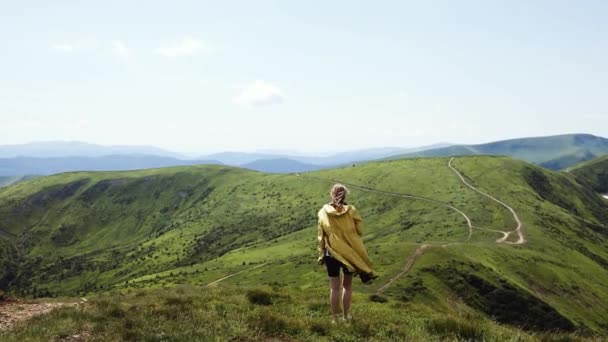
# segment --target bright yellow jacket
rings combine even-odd
[[[351,205],[345,205],[340,213],[332,206],[326,203],[318,214],[318,243],[319,257],[318,262],[321,263],[327,249],[332,257],[340,262],[351,272],[364,273],[375,276],[376,274],[372,267],[367,251],[362,240],[362,230],[363,226],[361,217],[355,207]]]

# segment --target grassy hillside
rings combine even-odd
[[[582,184],[589,186],[599,193],[604,194],[608,194],[608,155],[604,156],[579,165],[570,170],[571,174]]]
[[[436,313],[423,306],[412,303],[354,293],[354,322],[332,325],[327,318],[327,313],[330,309],[324,292],[276,285],[271,287],[222,287],[206,288],[194,286],[182,286],[158,290],[127,290],[122,293],[106,294],[93,298],[87,303],[60,309],[18,326],[11,332],[0,336],[2,340],[8,342],[69,340],[132,341],[358,341],[515,341],[521,342],[536,341],[583,341],[581,335],[526,331],[506,326],[501,326],[481,315],[466,313],[447,315]]]
[[[126,172],[71,173],[36,179],[0,190],[0,229],[4,242],[0,287],[22,296],[50,296],[104,293],[187,284],[200,287],[230,275],[218,285],[241,289],[274,285],[300,301],[299,290],[312,298],[326,298],[326,274],[316,263],[316,212],[324,202],[333,179],[352,184],[350,199],[360,210],[366,222],[364,239],[381,278],[371,286],[356,285],[356,291],[371,294],[382,288],[406,263],[406,259],[425,244],[423,252],[415,260],[412,269],[381,293],[393,303],[382,307],[388,315],[412,310],[423,318],[468,316],[491,318],[503,326],[534,332],[558,330],[586,335],[608,334],[608,206],[589,188],[581,185],[567,175],[552,172],[505,157],[458,157],[453,164],[469,183],[512,206],[524,223],[523,230],[527,243],[517,246],[514,234],[504,243],[495,242],[516,226],[515,218],[504,206],[468,188],[448,166],[447,158],[396,160],[301,174],[273,175],[220,166],[200,166]],[[470,235],[465,218],[454,207],[469,216],[474,226]],[[406,198],[395,194],[416,195],[430,200]],[[504,329],[507,334],[519,334],[514,330]]]
[[[530,138],[515,139],[477,145],[467,145],[453,146],[397,156],[389,159],[394,159],[418,157],[437,157],[471,155],[498,155],[509,156],[526,161],[554,170],[563,169],[608,153],[608,139],[587,134],[564,135]]]

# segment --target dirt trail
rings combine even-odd
[[[237,275],[244,272],[251,271],[251,270],[259,268],[268,264],[270,264],[267,262],[250,268],[233,273],[221,278],[214,281],[204,286],[208,287],[216,284],[222,281]]]
[[[457,169],[453,167],[452,163],[455,158],[453,156],[448,163],[448,167],[459,177],[463,184],[478,193],[498,203],[510,211],[514,218],[517,223],[515,230],[505,232],[503,231],[496,231],[505,234],[502,238],[495,241],[499,243],[518,244],[524,244],[526,241],[524,236],[521,230],[523,224],[514,209],[505,203],[499,200],[491,195],[484,192],[476,188],[466,181],[464,177]],[[518,241],[514,242],[507,241],[508,237],[513,233],[516,233],[518,236]]]
[[[517,223],[517,227],[511,231],[504,231],[477,227],[473,226],[470,220],[465,213],[458,209],[454,208],[456,210],[462,213],[462,215],[466,217],[469,228],[469,234],[467,241],[470,239],[473,228],[483,230],[495,232],[503,234],[503,236],[495,241],[498,243],[517,244],[524,244],[526,241],[521,230],[523,224],[514,209],[505,203],[486,193],[476,188],[467,181],[457,169],[452,164],[454,157],[448,161],[448,166],[459,178],[463,184],[478,193],[500,204],[509,210]],[[377,290],[377,293],[381,293],[387,289],[393,283],[407,273],[412,267],[417,258],[423,254],[431,245],[423,244],[408,257],[404,266],[398,274],[393,277],[384,285]],[[518,241],[514,242],[506,241],[512,233],[518,233]],[[446,243],[438,246],[447,247],[451,245],[460,244],[458,243]]]
[[[443,244],[424,244],[418,247],[406,260],[405,264],[398,273],[394,276],[385,284],[377,290],[377,293],[381,293],[393,284],[397,280],[409,272],[416,260],[420,256],[431,247],[441,247],[445,248],[453,245],[465,243],[469,241],[473,233],[473,229],[485,230],[502,234],[503,236],[495,241],[496,243],[515,244],[525,244],[526,240],[521,230],[523,224],[519,217],[513,208],[493,196],[478,189],[466,181],[464,177],[452,164],[454,157],[448,161],[448,166],[458,177],[463,184],[474,191],[498,203],[510,211],[518,225],[514,230],[506,231],[477,227],[472,224],[472,219],[463,211],[448,203],[443,202],[430,198],[381,190],[318,177],[297,175],[295,176],[317,179],[332,182],[338,182],[348,186],[351,188],[363,191],[390,195],[405,198],[430,202],[439,205],[447,207],[457,212],[464,217],[467,223],[468,231],[468,236],[464,242],[454,242]],[[518,240],[515,242],[507,241],[512,233],[518,234]]]
[[[468,234],[465,242],[470,240],[472,236],[474,228],[491,231],[503,234],[503,237],[495,241],[501,243],[518,244],[526,242],[520,229],[522,224],[514,210],[503,202],[479,190],[468,183],[464,178],[451,164],[454,158],[448,162],[448,167],[458,176],[465,185],[477,192],[499,203],[511,211],[519,226],[513,231],[508,232],[496,230],[481,228],[473,226],[472,221],[468,215],[463,211],[448,203],[443,202],[431,198],[381,190],[323,178],[311,176],[303,176],[300,174],[294,174],[298,177],[314,179],[332,182],[339,182],[354,189],[358,189],[362,191],[389,195],[399,197],[430,202],[442,206],[446,207],[458,213],[465,219],[468,229]],[[387,283],[377,290],[378,293],[382,292],[394,282],[407,273],[412,267],[417,258],[423,254],[429,247],[447,247],[461,242],[452,242],[450,243],[436,245],[424,244],[419,247],[406,259],[406,263],[399,273],[392,277]],[[212,286],[224,280],[237,275],[266,265],[266,263],[254,267],[231,274],[207,284],[206,286]],[[519,241],[514,243],[506,241],[509,236],[512,232],[517,232],[520,237]]]
[[[400,278],[408,272],[411,268],[418,257],[423,254],[426,249],[430,247],[428,244],[423,244],[417,248],[407,259],[405,265],[399,273],[394,276],[384,285],[377,290],[377,293],[381,293],[390,286],[394,282]]]
[[[408,194],[387,191],[366,187],[339,181],[340,180],[325,179],[325,178],[310,176],[301,176],[300,174],[296,174],[298,177],[314,179],[320,180],[328,182],[340,183],[349,187],[349,188],[356,189],[367,192],[385,194],[393,196],[429,202],[442,206],[446,207],[456,212],[462,216],[467,223],[468,229],[468,235],[466,241],[470,239],[473,233],[473,229],[474,227],[470,218],[463,211],[448,203],[443,202],[430,198]]]

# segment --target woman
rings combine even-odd
[[[330,191],[331,203],[324,205],[318,214],[318,222],[319,264],[325,264],[329,278],[330,288],[330,300],[333,316],[333,323],[340,315],[340,267],[343,271],[342,290],[343,320],[351,320],[349,313],[352,293],[352,276],[358,274],[364,283],[368,283],[377,277],[371,265],[367,252],[362,240],[362,219],[355,207],[345,202],[347,191],[346,186],[339,184],[335,184]]]

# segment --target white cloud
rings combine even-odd
[[[268,105],[279,104],[284,101],[285,97],[281,89],[274,85],[261,80],[256,80],[254,83],[242,88],[241,92],[233,100],[236,104],[247,107],[256,106],[264,106]]]
[[[52,45],[52,49],[55,51],[60,52],[71,52],[74,50],[74,46],[70,44],[60,43],[61,44],[56,44]]]
[[[125,62],[129,62],[133,59],[133,55],[131,51],[122,40],[115,40],[113,41],[112,42],[112,53],[119,59]]]
[[[166,57],[175,57],[188,56],[203,53],[209,52],[209,46],[202,41],[191,37],[186,37],[179,40],[171,43],[165,46],[160,47],[156,49],[157,53]]]

